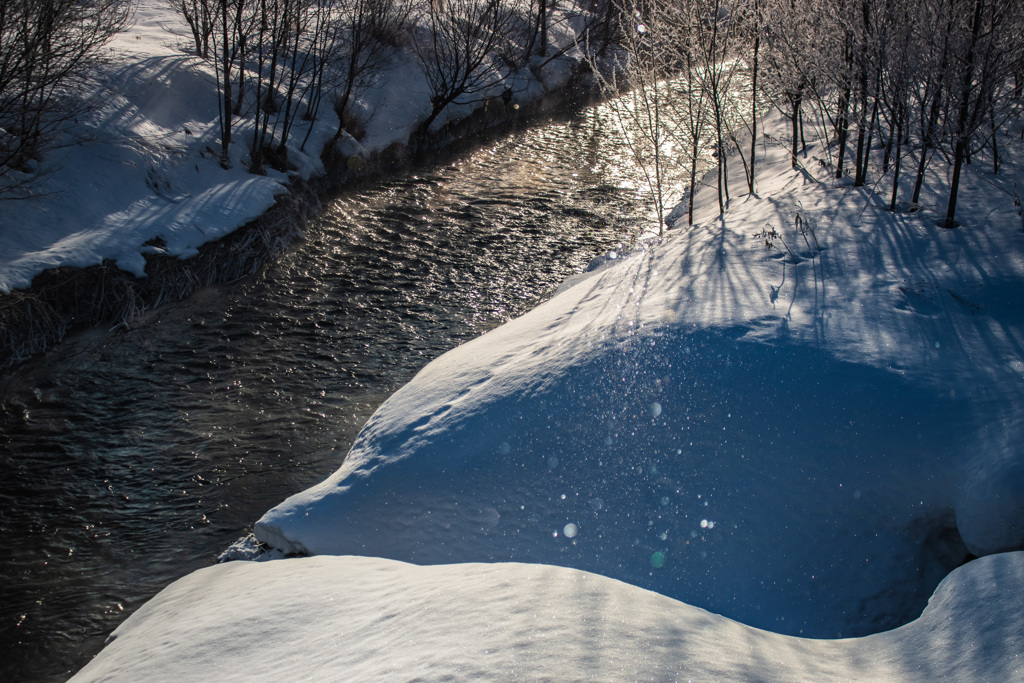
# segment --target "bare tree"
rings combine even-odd
[[[264,173],[265,157],[272,142],[268,137],[270,120],[277,107],[276,92],[279,82],[285,75],[278,70],[291,35],[299,31],[296,10],[296,0],[257,0],[257,29],[253,38],[255,42],[254,50],[256,59],[255,68],[255,87],[254,132],[250,149],[250,172]]]
[[[349,106],[356,93],[378,84],[383,77],[388,59],[396,48],[398,38],[403,34],[408,24],[410,13],[410,4],[405,0],[338,0],[338,13],[332,26],[330,66],[337,75],[332,84],[333,92],[333,104],[340,121],[338,136],[349,124]]]
[[[688,224],[693,226],[693,201],[697,184],[697,174],[701,148],[707,142],[706,127],[709,115],[706,89],[698,76],[697,50],[694,44],[700,34],[692,25],[696,14],[687,11],[685,5],[677,4],[669,18],[673,27],[676,65],[682,69],[682,77],[672,79],[671,96],[668,100],[672,119],[676,124],[672,129],[677,143],[688,159],[688,189],[687,204]]]
[[[94,0],[87,2],[72,0],[21,0],[17,2],[0,2],[0,175],[4,175],[4,182],[0,183],[0,195],[19,196],[31,185],[29,178],[13,179],[10,171],[18,171],[30,177],[35,164],[49,148],[57,144],[61,133],[85,105],[79,89],[101,57],[101,49],[113,35],[124,27],[132,14],[129,0]]]
[[[171,5],[183,18],[191,31],[197,56],[205,59],[209,57],[210,42],[215,26],[214,6],[211,0],[171,0]]]
[[[972,143],[980,129],[992,119],[997,95],[1003,91],[1002,86],[1010,80],[1017,65],[1013,42],[1006,39],[1007,32],[1019,30],[1019,22],[1015,21],[1019,8],[1016,0],[969,0],[971,10],[967,24],[963,25],[954,51],[952,74],[955,88],[953,102],[956,115],[949,120],[953,155],[953,170],[944,225],[948,228],[956,227],[955,213],[963,164],[972,152]]]
[[[732,19],[732,15],[723,4],[722,0],[698,0],[693,9],[698,19],[694,24],[699,32],[694,42],[697,53],[697,66],[711,110],[715,137],[715,147],[718,157],[717,176],[718,200],[720,212],[725,212],[725,203],[729,201],[728,168],[728,150],[725,143],[729,139],[726,107],[728,96],[737,64],[736,59],[730,59],[736,42],[735,23]]]
[[[791,122],[791,161],[793,169],[799,166],[800,135],[799,129],[805,96],[818,79],[816,66],[820,61],[808,59],[809,51],[807,44],[815,39],[812,15],[806,11],[802,0],[782,0],[778,2],[769,3],[763,8],[765,25],[770,26],[761,57],[763,67],[760,88],[764,96],[789,115]]]
[[[892,186],[889,205],[891,213],[897,211],[904,142],[907,135],[912,104],[912,94],[917,85],[913,59],[918,49],[917,28],[920,24],[921,13],[920,5],[889,0],[876,12],[878,33],[879,85],[878,100],[881,104],[882,117],[888,122],[889,131],[883,159],[883,172],[892,171]]]
[[[753,6],[746,24],[746,33],[751,43],[750,48],[751,78],[751,110],[750,129],[751,133],[748,181],[748,190],[752,195],[755,191],[757,132],[758,101],[759,89],[758,78],[760,71],[760,50],[764,21],[760,0],[753,0]]]
[[[236,114],[236,103],[241,104],[243,95],[245,42],[247,33],[244,23],[247,9],[246,0],[211,0],[215,3],[214,8],[215,29],[212,40],[212,57],[217,85],[221,147],[221,165],[227,169],[231,164],[229,150],[233,133],[233,118]],[[233,71],[238,71],[238,91],[236,97],[232,83]]]
[[[428,4],[420,21],[422,31],[414,41],[414,50],[429,87],[431,110],[417,128],[416,135],[422,138],[437,117],[451,104],[463,104],[486,99],[485,93],[493,90],[507,74],[509,67],[501,62],[497,55],[504,48],[522,38],[514,30],[517,25],[514,7],[505,0],[436,0]]]
[[[619,23],[623,29],[618,43],[623,55],[610,68],[602,69],[596,56],[592,58],[592,70],[597,76],[608,107],[618,122],[621,135],[638,169],[642,174],[653,201],[660,235],[667,215],[666,196],[669,174],[678,167],[672,148],[679,137],[674,117],[675,111],[670,105],[674,97],[673,89],[678,86],[669,80],[677,73],[677,58],[683,41],[680,32],[687,28],[675,5],[644,0],[621,0],[619,7]]]

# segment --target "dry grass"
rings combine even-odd
[[[465,119],[445,127],[412,146],[396,143],[353,166],[330,145],[322,156],[329,171],[314,183],[297,183],[265,215],[219,241],[202,246],[199,254],[186,260],[164,255],[147,255],[146,278],[139,279],[108,262],[86,269],[60,268],[44,272],[35,279],[30,289],[0,296],[0,374],[7,371],[63,339],[71,331],[105,324],[116,328],[130,326],[143,312],[187,297],[207,285],[237,281],[257,271],[265,263],[282,254],[302,233],[303,227],[320,206],[319,197],[354,182],[382,175],[407,166],[412,159],[443,150],[454,153],[479,143],[481,135],[499,134],[530,118],[552,110],[565,103],[590,101],[595,95],[585,88],[527,104],[517,109],[496,100]]]
[[[30,289],[0,296],[0,372],[7,371],[58,342],[73,330],[102,325],[127,328],[144,312],[166,303],[181,300],[208,285],[238,280],[257,271],[261,265],[283,253],[302,234],[301,229],[319,205],[316,193],[306,187],[301,187],[281,200],[262,217],[219,241],[203,246],[197,256],[187,259],[159,255],[147,256],[146,278],[139,279],[108,262],[86,269],[60,268],[46,271],[35,278]]]

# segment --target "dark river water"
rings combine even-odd
[[[107,635],[141,604],[173,580],[211,563],[270,507],[335,471],[361,426],[381,402],[429,360],[536,305],[592,259],[651,228],[649,208],[611,115],[601,108],[535,126],[472,152],[393,176],[330,201],[306,231],[307,239],[260,273],[235,284],[209,288],[188,301],[158,309],[129,331],[83,333],[21,370],[5,384],[0,405],[0,681],[65,680],[100,649]]]

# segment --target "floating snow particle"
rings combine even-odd
[[[703,519],[700,523],[701,528],[708,528],[709,526],[709,522],[707,519]]]
[[[548,465],[550,469],[555,469],[559,464],[559,459],[555,456],[551,456],[548,460]]]
[[[497,509],[490,507],[485,507],[482,512],[481,520],[484,526],[492,529],[497,527],[500,523],[501,516]]]
[[[667,496],[662,496],[660,502],[661,506],[665,507],[669,505],[670,503],[670,498]]]
[[[643,24],[639,24],[637,27],[637,32],[641,34],[645,33],[647,29],[647,27]]]
[[[501,455],[505,455],[509,454],[511,450],[511,445],[507,442],[503,442],[499,445],[498,450]]]
[[[665,554],[659,551],[655,551],[650,557],[650,565],[656,569],[662,568],[665,564],[666,559]]]
[[[656,418],[660,416],[662,412],[662,405],[658,402],[652,402],[650,406],[650,412],[652,417]]]
[[[572,523],[570,523],[565,525],[563,529],[563,533],[566,537],[571,538],[575,537],[578,532],[578,526]]]
[[[591,506],[595,512],[601,510],[603,507],[603,499],[599,497],[596,497],[591,500]]]

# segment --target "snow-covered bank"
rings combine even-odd
[[[855,639],[832,641],[799,639],[761,631],[618,581],[570,569],[525,564],[474,564],[422,567],[373,558],[319,557],[260,563],[231,563],[201,570],[171,585],[143,607],[115,632],[112,643],[72,680],[78,682],[109,680],[489,680],[578,680],[843,681],[1011,681],[1024,677],[1024,553],[1007,553],[969,563],[946,578],[919,619],[894,631]]]
[[[739,197],[720,218],[712,187],[698,196],[696,226],[671,233],[662,243],[582,280],[524,316],[434,361],[378,409],[335,476],[268,512],[255,526],[258,539],[285,552],[371,555],[424,564],[493,561],[537,562],[580,568],[636,584],[767,630],[820,637],[873,633],[917,616],[938,580],[968,557],[1024,546],[1024,461],[1019,449],[1024,423],[1019,398],[1024,387],[1024,308],[1014,293],[1024,277],[1024,243],[1012,201],[997,190],[1016,178],[974,172],[964,214],[978,217],[959,231],[936,228],[930,214],[893,215],[868,191],[820,181],[791,168],[783,146],[764,146],[759,195]],[[782,138],[785,122],[777,117],[768,132]]]
[[[298,121],[290,135],[289,173],[268,170],[266,175],[249,174],[247,140],[251,135],[251,120],[237,119],[229,170],[220,166],[217,90],[212,65],[188,54],[190,37],[183,21],[165,1],[143,0],[136,11],[135,22],[110,45],[112,55],[98,82],[97,109],[77,126],[78,144],[60,151],[47,165],[54,168],[31,199],[6,202],[0,220],[0,292],[27,287],[41,270],[63,266],[86,267],[109,260],[140,277],[145,276],[144,254],[158,252],[188,259],[200,245],[217,239],[263,214],[293,178],[309,178],[325,171],[319,158],[338,130],[339,122],[331,107],[322,107],[318,121]],[[394,145],[407,143],[418,121],[429,111],[429,91],[409,51],[398,49],[391,58],[382,86],[363,93],[354,106],[364,114],[365,137],[358,141],[345,134],[341,153],[366,157]],[[517,102],[530,102],[564,86],[580,54],[543,69],[543,83],[528,70],[510,80]],[[434,128],[461,120],[483,104],[451,107]],[[571,43],[573,36],[562,35],[553,40]]]
[[[432,362],[375,413],[337,474],[266,513],[254,532],[279,552],[362,555],[370,559],[318,558],[206,570],[178,584],[123,629],[92,671],[135,666],[164,652],[163,633],[191,631],[182,641],[210,643],[195,662],[261,653],[260,664],[276,675],[297,661],[314,675],[357,676],[387,655],[412,677],[420,659],[445,674],[494,678],[516,663],[494,657],[473,616],[446,623],[454,604],[469,604],[486,616],[514,612],[508,622],[491,616],[490,636],[513,644],[555,633],[563,646],[629,659],[665,630],[683,634],[707,628],[716,637],[707,666],[725,661],[736,678],[800,677],[799,666],[836,679],[922,677],[1004,678],[1019,673],[1019,553],[995,555],[1024,547],[1024,458],[1021,454],[1024,314],[1017,291],[1024,275],[1024,244],[1011,188],[1024,177],[1010,161],[998,177],[975,164],[962,186],[961,230],[935,228],[937,195],[926,196],[921,214],[890,214],[873,191],[814,177],[823,150],[813,144],[802,170],[793,170],[783,145],[763,144],[758,195],[735,196],[723,218],[706,188],[696,197],[696,225],[576,281],[538,309]],[[554,613],[625,611],[622,602],[640,606],[628,625],[630,649],[620,655],[579,618],[557,632],[514,615],[530,613],[537,592]],[[236,630],[216,640],[221,618],[241,626],[268,597],[258,587],[270,586],[279,600],[257,618],[270,629]],[[340,613],[361,629],[329,643],[306,635],[307,628],[334,639],[332,595]],[[793,652],[791,670],[749,649],[760,637],[766,653]],[[583,582],[579,569],[604,586],[589,597],[564,585]],[[999,595],[964,590],[962,601],[948,599],[951,585],[993,586]],[[782,637],[865,636],[852,646]],[[485,646],[464,656],[436,638],[462,643],[478,638]],[[588,661],[615,674],[614,662],[572,659],[565,666],[587,671]],[[785,121],[767,120],[768,140],[785,138]],[[359,577],[380,571],[396,583],[359,584]],[[281,642],[273,632],[283,623],[303,630]],[[665,600],[685,625],[658,616]],[[913,634],[889,659],[885,643]],[[414,625],[394,607],[413,604]],[[520,571],[541,577],[541,589],[525,581]],[[912,623],[931,596],[933,611]],[[332,659],[337,652],[356,652],[355,660]],[[414,568],[385,560],[440,566]]]
[[[280,560],[210,568],[177,583],[130,619],[82,676],[146,677],[145,666],[198,667],[230,676],[256,657],[262,671],[319,677],[501,677],[698,678],[749,680],[1013,680],[1021,676],[1021,553],[1024,542],[1024,457],[1020,452],[1024,374],[1024,309],[1016,292],[1024,274],[1024,239],[1008,188],[1023,180],[1019,166],[993,177],[975,165],[968,174],[963,229],[935,228],[937,196],[927,196],[924,213],[891,215],[872,193],[791,170],[785,148],[764,145],[758,196],[737,197],[721,218],[709,187],[698,194],[697,224],[611,266],[589,273],[532,312],[433,361],[377,410],[336,475],[270,510],[256,526],[256,536],[280,551],[369,556]],[[768,133],[779,136],[785,121],[774,119]],[[830,642],[805,637],[863,636]],[[438,566],[414,567],[375,558]]]
[[[94,110],[73,125],[67,145],[49,155],[31,198],[3,201],[0,218],[0,370],[47,346],[73,326],[128,321],[140,310],[183,296],[208,283],[235,279],[280,250],[279,237],[286,243],[316,204],[316,194],[336,188],[347,179],[377,173],[405,160],[413,131],[430,110],[430,92],[408,45],[393,50],[379,86],[361,93],[352,104],[364,130],[358,141],[346,132],[335,140],[340,121],[330,105],[322,107],[316,121],[297,120],[289,135],[288,172],[249,173],[249,148],[254,126],[249,114],[236,118],[229,168],[221,165],[217,89],[212,64],[189,54],[191,37],[183,21],[165,1],[144,0],[138,5],[133,25],[112,41],[109,61],[97,78]],[[496,93],[509,86],[511,99],[450,106],[434,123],[425,142],[439,147],[479,130],[515,120],[560,97],[583,58],[567,23],[551,33],[552,43],[568,51],[542,67],[540,61],[513,74],[492,73]],[[230,248],[203,260],[193,258],[244,226],[265,232],[287,223],[261,247],[226,260]],[[108,302],[94,303],[106,291],[117,291],[124,304],[107,293]],[[91,302],[84,310],[75,310],[75,301]]]

